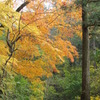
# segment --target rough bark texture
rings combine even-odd
[[[89,84],[90,76],[89,68],[90,64],[88,63],[90,63],[89,58],[89,37],[88,28],[87,24],[88,26],[87,19],[87,13],[86,9],[87,5],[87,0],[82,0],[82,28],[83,34],[82,49],[82,55],[83,53],[82,58],[82,91],[81,100],[90,100],[90,88]]]

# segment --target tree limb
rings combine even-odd
[[[88,3],[95,2],[100,2],[99,0],[88,0]]]
[[[95,26],[100,26],[100,22],[97,22],[93,23],[88,23],[87,27],[88,25],[88,27]]]
[[[16,12],[20,12],[24,7],[30,3],[30,2],[27,1],[25,2],[19,6],[16,10]]]

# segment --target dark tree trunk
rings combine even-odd
[[[87,13],[86,9],[87,5],[87,0],[82,0],[82,29],[83,33],[82,48],[82,91],[81,100],[90,100],[90,89],[89,82],[90,78],[89,65],[90,65],[89,62],[90,64],[89,57],[89,37],[88,28],[87,24],[88,26],[87,21]]]

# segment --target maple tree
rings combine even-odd
[[[56,64],[64,62],[64,61],[63,57],[66,56],[72,61],[70,62],[74,62],[74,57],[78,57],[78,53],[76,47],[72,45],[70,41],[67,39],[73,37],[74,33],[75,33],[81,37],[81,26],[79,23],[76,27],[76,22],[81,21],[81,9],[74,9],[77,7],[72,3],[68,3],[62,2],[62,0],[57,1],[59,2],[49,0],[49,4],[53,7],[49,8],[45,8],[44,3],[46,3],[46,0],[37,0],[33,1],[29,0],[24,3],[15,11],[12,9],[13,5],[17,5],[15,1],[14,4],[12,0],[8,0],[5,2],[0,2],[0,13],[0,23],[4,26],[0,28],[0,35],[2,38],[0,41],[1,42],[0,51],[0,55],[2,60],[2,64],[0,65],[3,70],[3,74],[5,74],[5,71],[13,71],[26,77],[32,82],[36,79],[40,82],[40,81],[39,77],[46,76],[48,77],[52,75],[52,72],[57,73],[59,73],[59,70],[55,67]],[[21,11],[26,5],[28,11],[27,12]],[[54,29],[58,30],[53,35],[50,31]],[[73,5],[73,9],[71,9],[72,4]],[[3,77],[5,76],[7,75],[3,75]]]
[[[9,29],[5,31],[9,33],[6,34],[10,36],[10,39],[7,39],[6,39],[9,50],[10,55],[7,61],[6,60],[6,64],[11,56],[18,60],[18,67],[13,66],[15,71],[15,68],[20,73],[28,77],[29,77],[33,78],[35,74],[37,77],[38,75],[41,76],[45,73],[47,74],[47,72],[52,72],[52,68],[56,69],[55,64],[57,64],[58,61],[63,61],[63,56],[66,56],[71,59],[72,63],[74,60],[73,56],[79,56],[78,55],[78,54],[75,47],[67,40],[61,39],[63,37],[59,35],[52,37],[56,40],[52,40],[50,37],[50,34],[48,30],[54,26],[57,26],[55,25],[56,23],[59,25],[60,21],[60,19],[55,22],[55,24],[48,26],[48,23],[46,23],[45,20],[50,20],[52,21],[53,17],[51,20],[50,15],[51,17],[54,16],[54,12],[53,15],[51,16],[50,13],[52,12],[48,12],[48,14],[44,15],[45,14],[42,2],[44,2],[43,1],[36,6],[40,7],[34,12],[25,12],[18,14],[20,13],[14,12],[8,5],[8,8],[6,9],[2,5],[2,9],[7,10],[9,9],[9,16],[8,13],[4,12],[5,16],[8,15],[8,16],[6,20],[5,18],[2,20],[6,21],[10,21],[8,22],[2,22],[2,21],[0,22],[8,28]],[[28,9],[29,8],[35,3],[38,4],[36,1],[34,1],[28,5]],[[39,26],[37,23],[42,24],[44,24],[44,27],[39,28]],[[62,28],[58,28],[60,31],[65,28],[63,26]],[[59,12],[55,11],[57,12],[55,13],[58,17]],[[39,16],[39,13],[43,13],[44,14]],[[44,21],[40,19],[42,19],[42,17],[46,17],[44,18]],[[61,22],[65,24],[64,21],[65,20],[61,20],[64,22]],[[9,23],[6,26],[5,23]],[[30,17],[27,17],[27,13],[28,15]],[[16,14],[12,14],[12,12],[14,13]],[[7,38],[9,37],[7,35]],[[33,75],[30,74],[33,73]],[[12,19],[13,17],[13,21]],[[31,22],[30,20],[31,18]],[[37,24],[37,28],[36,26]],[[50,67],[51,65],[51,69]],[[18,9],[17,10],[18,12]],[[36,21],[36,24],[35,22]],[[45,32],[47,33],[44,33]],[[73,52],[73,55],[72,54]]]

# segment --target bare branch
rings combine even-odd
[[[27,1],[25,2],[16,9],[17,12],[20,12],[24,7],[30,3],[30,2]]]

